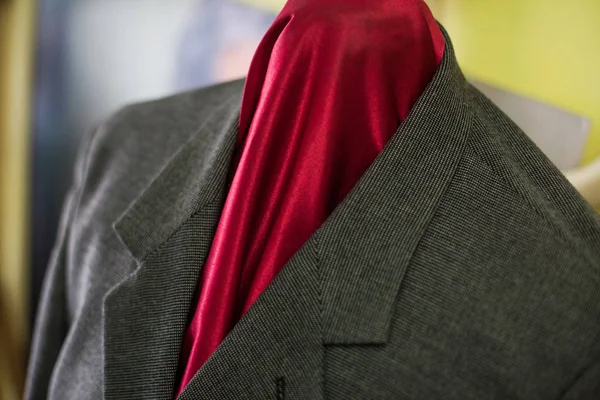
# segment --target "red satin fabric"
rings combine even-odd
[[[178,393],[182,390],[280,270],[325,220],[348,193],[388,141],[431,79],[443,57],[444,39],[427,6],[420,0],[290,0],[263,39],[252,61],[242,100],[237,151],[232,168],[237,166],[199,286],[200,293],[190,326],[186,332],[181,352],[182,375]]]

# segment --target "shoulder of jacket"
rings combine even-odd
[[[184,92],[158,99],[133,104],[123,107],[108,118],[101,127],[102,132],[98,136],[100,141],[115,141],[122,143],[124,135],[143,135],[147,140],[156,136],[172,136],[190,129],[197,129],[199,124],[217,108],[226,105],[239,107],[239,103],[231,100],[241,99],[244,82],[242,79],[195,90]]]
[[[216,109],[224,107],[239,108],[244,81],[233,81],[160,99],[129,105],[116,112],[85,137],[81,145],[75,170],[76,182],[82,192],[80,210],[86,215],[94,213],[96,219],[111,219],[144,190],[176,154],[194,135],[202,134],[201,130],[204,123]]]
[[[505,187],[520,197],[529,210],[537,214],[555,229],[562,239],[579,252],[588,254],[586,258],[596,265],[600,264],[600,217],[570,183],[560,171],[525,133],[506,115],[479,91],[473,90],[473,99],[474,121],[470,147],[473,152],[490,167]]]
[[[85,148],[86,157],[92,166],[100,164],[104,167],[117,163],[124,163],[134,166],[158,162],[165,157],[169,158],[199,130],[210,115],[219,107],[239,107],[244,83],[242,79],[200,89],[176,94],[164,98],[128,105],[120,109],[104,120],[84,144],[81,151]]]

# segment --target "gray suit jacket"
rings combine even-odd
[[[446,54],[437,74],[389,143],[335,212],[292,258],[190,383],[180,399],[457,399],[600,399],[600,218],[531,141],[487,99],[464,80],[448,38]],[[91,136],[79,158],[75,182],[66,204],[59,239],[46,280],[33,343],[26,392],[26,399],[172,399],[180,345],[198,278],[211,243],[227,190],[225,182],[235,141],[243,80],[122,109]]]

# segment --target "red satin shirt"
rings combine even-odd
[[[433,76],[443,57],[444,37],[423,0],[290,0],[263,39],[253,59],[245,86],[241,108],[237,154],[231,167],[235,172],[198,288],[199,294],[181,349],[181,377],[177,393],[183,389],[275,276],[331,213],[352,188],[387,143]]]

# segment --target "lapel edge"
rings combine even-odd
[[[323,318],[323,340],[325,345],[346,344],[383,344],[388,341],[394,309],[399,297],[401,283],[414,253],[450,183],[461,160],[470,134],[473,116],[467,82],[456,61],[453,47],[447,32],[440,26],[446,39],[446,47],[443,60],[434,77],[386,147],[356,185],[341,205],[319,230],[319,252]]]
[[[207,205],[221,197],[224,191],[225,183],[236,141],[239,117],[239,95],[232,95],[229,99],[219,105],[192,137],[165,166],[153,181],[142,191],[140,195],[113,224],[113,229],[135,258],[140,262],[145,259],[171,236],[189,219]]]

